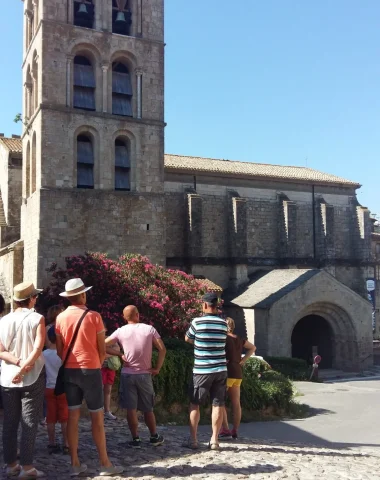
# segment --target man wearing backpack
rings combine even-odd
[[[64,385],[69,411],[67,433],[72,465],[70,474],[73,478],[86,472],[88,466],[80,463],[78,456],[78,428],[82,403],[84,398],[91,415],[93,438],[97,448],[100,462],[100,476],[115,476],[123,472],[123,468],[113,466],[108,457],[105,437],[103,404],[104,404],[101,366],[105,358],[105,330],[100,313],[88,310],[86,306],[86,292],[93,287],[86,287],[81,279],[72,279],[66,282],[65,289],[61,296],[67,298],[71,304],[65,311],[58,315],[56,322],[56,343],[58,356],[62,359],[64,367]]]

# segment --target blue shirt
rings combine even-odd
[[[186,334],[188,338],[194,341],[194,365],[193,374],[207,374],[227,371],[225,348],[227,336],[227,324],[225,320],[216,315],[209,314],[202,317],[196,318],[192,322],[189,329]]]

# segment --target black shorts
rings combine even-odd
[[[103,383],[100,369],[76,369],[66,368],[64,378],[66,396],[69,410],[73,410],[81,408],[84,399],[90,412],[96,412],[102,410],[104,407]]]
[[[190,387],[190,400],[193,405],[202,405],[207,399],[208,395],[210,395],[210,400],[213,406],[224,406],[225,404],[226,391],[227,371],[223,372],[219,372],[207,374],[193,374],[193,378]]]

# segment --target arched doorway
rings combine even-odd
[[[292,350],[292,357],[304,359],[310,364],[312,364],[313,355],[316,351],[323,358],[320,364],[320,368],[333,368],[334,344],[334,335],[331,327],[326,319],[319,315],[312,314],[301,318],[295,326],[293,330],[291,338]]]

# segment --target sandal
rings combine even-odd
[[[16,466],[11,467],[7,467],[5,471],[6,473],[6,477],[10,478],[18,476],[20,472],[21,468],[19,464],[14,465]]]
[[[69,455],[69,447],[65,446],[62,448],[62,451],[63,455]]]
[[[190,437],[183,445],[183,447],[188,448],[192,450],[196,450],[199,449],[199,445],[197,440],[192,440]]]
[[[212,444],[211,440],[208,445],[208,448],[211,450],[217,451],[221,448],[220,447],[219,443],[213,442]]]

